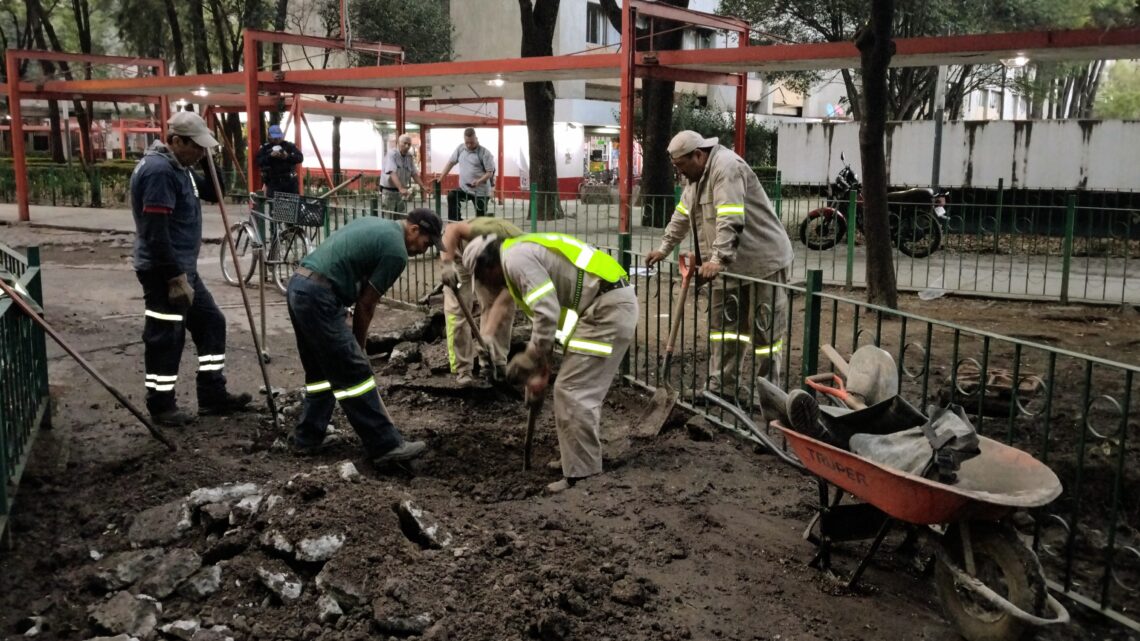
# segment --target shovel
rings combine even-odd
[[[670,378],[671,366],[674,349],[694,268],[692,255],[687,253],[679,256],[679,267],[682,277],[680,294],[672,314],[670,331],[667,340],[661,377],[664,382],[657,388],[652,399],[639,419],[637,435],[641,437],[652,437],[658,435],[676,403],[678,392],[672,388]]]
[[[524,442],[524,457],[523,470],[528,472],[531,468],[532,452],[537,419],[541,412],[545,396],[545,388],[540,393],[532,390],[533,385],[529,381],[525,386],[525,402],[528,408],[528,419]],[[546,369],[539,377],[548,380],[550,370]]]

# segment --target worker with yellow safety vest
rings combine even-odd
[[[497,296],[480,330],[486,338],[492,336],[499,323],[517,306],[532,322],[532,334],[526,349],[512,358],[506,370],[509,380],[527,381],[530,392],[542,394],[548,381],[550,356],[557,342],[565,352],[554,389],[554,409],[563,479],[546,486],[552,494],[573,486],[576,481],[602,472],[602,448],[599,431],[601,406],[634,335],[638,316],[637,299],[626,272],[613,257],[571,236],[554,233],[536,233],[505,239],[488,235],[472,240],[462,255],[464,266],[484,286]]]
[[[753,393],[752,374],[778,381],[787,319],[787,297],[783,289],[768,283],[784,284],[794,258],[791,242],[755,173],[743,158],[717,143],[717,138],[704,139],[697,131],[681,131],[671,141],[667,149],[675,166],[688,180],[658,249],[647,254],[646,264],[652,267],[684,240],[695,220],[703,262],[698,271],[702,281],[714,280],[721,271],[767,281],[763,283],[734,279],[714,285],[711,300],[709,389],[724,396],[746,399]]]

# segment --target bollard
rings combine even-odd
[[[434,208],[436,215],[442,219],[441,206],[441,181],[433,181],[433,196]]]
[[[993,253],[996,255],[999,249],[999,242],[1002,224],[1004,189],[1004,178],[998,178],[997,197],[993,249]]]
[[[1069,287],[1075,225],[1076,201],[1076,194],[1069,194],[1067,204],[1065,226],[1062,253],[1062,276],[1060,298],[1062,304],[1069,304]]]
[[[818,371],[819,340],[821,307],[821,299],[818,295],[822,289],[822,270],[809,270],[806,277],[805,306],[803,325],[802,377],[805,379]],[[810,392],[810,388],[805,383],[802,388]]]
[[[529,185],[529,208],[530,230],[531,233],[537,233],[538,230],[537,225],[537,199],[538,195],[537,193],[536,184],[532,181]]]
[[[849,194],[849,200],[847,210],[846,229],[847,239],[846,273],[845,284],[848,289],[853,288],[853,271],[855,252],[855,241],[857,226],[857,192],[853,189]]]
[[[775,212],[778,220],[782,221],[782,174],[778,169],[775,179],[773,200]]]

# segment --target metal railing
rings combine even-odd
[[[812,271],[805,288],[729,275],[702,289],[687,303],[670,383],[682,391],[680,404],[746,439],[756,440],[731,414],[693,402],[710,382],[721,395],[747,408],[761,398],[754,380],[778,361],[778,381],[784,390],[800,386],[804,376],[820,370],[819,344],[831,343],[848,355],[861,345],[875,344],[892,353],[898,368],[901,394],[918,409],[955,403],[963,405],[980,433],[1022,449],[1053,468],[1065,488],[1059,499],[1020,522],[1019,530],[1041,558],[1050,587],[1136,631],[1140,625],[1131,615],[1140,604],[1140,477],[1137,451],[1129,441],[1137,427],[1140,367],[880,307],[822,291],[822,272]],[[659,370],[669,318],[680,285],[674,264],[664,263],[655,271],[639,269],[637,254],[628,256],[642,309],[635,342],[629,351],[626,379],[651,389],[662,383]],[[763,293],[742,306],[743,296],[723,306],[720,319],[714,317],[715,297],[749,290]],[[757,354],[758,335],[769,331],[784,341],[776,353]],[[749,338],[744,349],[726,351],[727,341],[714,339],[718,333]],[[786,317],[773,312],[780,297],[788,301]],[[725,370],[717,382],[714,370],[718,350]]]
[[[7,297],[0,297],[0,540],[4,535],[14,497],[32,446],[39,429],[50,422],[49,393],[45,338],[44,332]],[[42,305],[43,301],[39,247],[29,247],[25,256],[0,243],[0,264],[15,276],[19,287]]]

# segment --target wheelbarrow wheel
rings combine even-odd
[[[998,523],[970,522],[970,534],[977,579],[1026,613],[1039,614],[1045,609],[1046,587],[1041,566],[1035,554],[1021,542],[1012,528]],[[962,636],[969,641],[1011,641],[1031,638],[1037,629],[988,603],[957,582],[952,572],[940,558],[935,569],[936,588],[946,616]],[[965,568],[962,550],[962,540],[958,526],[952,526],[942,540],[945,552],[958,567]]]

